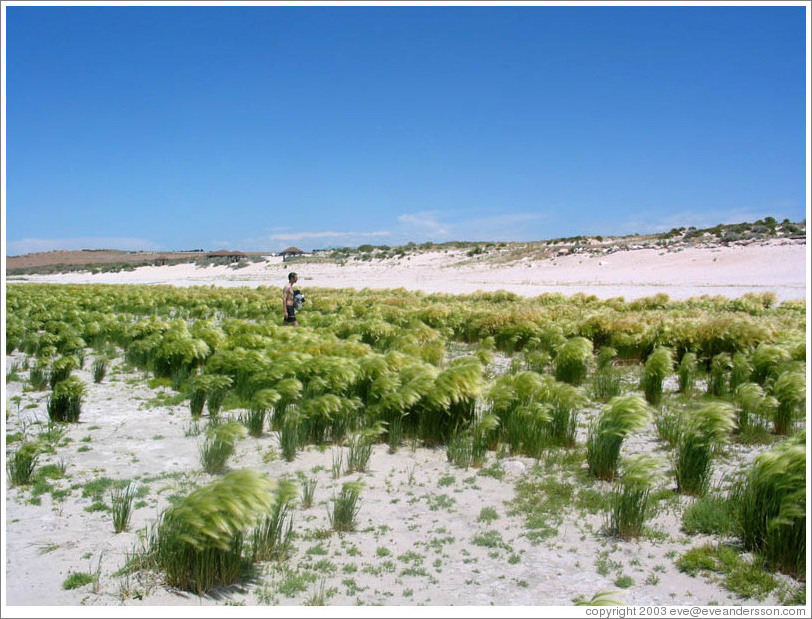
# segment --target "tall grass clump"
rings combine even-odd
[[[713,397],[722,397],[728,394],[730,390],[730,372],[732,368],[732,360],[730,354],[726,353],[719,353],[712,358],[711,361],[708,379],[707,394]]]
[[[103,358],[98,358],[92,363],[91,370],[92,374],[94,383],[101,383],[106,375],[108,367],[108,360]]]
[[[34,391],[41,391],[46,389],[49,384],[49,378],[48,369],[46,365],[38,361],[29,371],[29,380],[31,387]]]
[[[589,364],[592,359],[593,347],[591,340],[580,336],[571,338],[558,348],[554,359],[556,380],[574,385],[580,385],[586,378],[589,368]]]
[[[578,423],[578,416],[579,410],[587,401],[584,393],[578,388],[570,384],[552,381],[547,383],[548,392],[546,401],[549,405],[550,420],[548,433],[550,444],[569,448],[575,446]]]
[[[210,417],[214,418],[218,416],[222,408],[222,404],[229,389],[231,388],[233,381],[230,377],[221,375],[211,375],[206,385],[206,404]]]
[[[719,447],[727,441],[730,433],[735,427],[736,414],[733,406],[725,402],[710,402],[691,412],[686,419],[686,423],[678,439],[674,468],[678,491],[682,493],[695,496],[701,496],[705,494],[710,484],[712,459]]]
[[[748,357],[745,353],[739,351],[732,354],[732,359],[730,377],[730,391],[734,393],[739,386],[750,381],[753,369]]]
[[[607,402],[613,398],[620,395],[622,387],[621,382],[621,378],[618,372],[615,368],[613,362],[617,355],[616,349],[609,347],[603,347],[599,349],[597,357],[597,367],[592,379],[590,392],[593,398],[602,402]]]
[[[609,520],[607,528],[609,534],[626,540],[638,537],[643,533],[644,524],[650,509],[650,502],[651,490],[660,477],[656,470],[662,465],[659,459],[648,456],[639,456],[628,460],[622,466],[620,479],[615,485],[611,494],[610,503]]]
[[[346,469],[346,473],[361,472],[365,472],[367,468],[372,452],[374,445],[378,439],[385,431],[383,424],[379,422],[372,427],[364,429],[351,437],[348,442]]]
[[[467,429],[456,429],[446,444],[446,455],[447,459],[452,465],[467,469],[471,466],[473,455],[473,438]]]
[[[49,417],[52,422],[69,422],[74,423],[78,422],[81,414],[82,399],[85,393],[85,385],[75,375],[59,382],[55,385],[51,394],[47,400],[46,407]]]
[[[235,451],[236,442],[245,436],[246,430],[243,425],[235,421],[230,421],[212,426],[208,429],[206,438],[200,449],[201,463],[205,472],[212,474],[223,470],[228,459]]]
[[[756,457],[742,481],[731,494],[734,504],[738,506],[742,544],[748,549],[764,557],[771,566],[799,578],[805,574],[806,548],[806,435],[804,431],[779,446]]]
[[[283,457],[288,463],[294,460],[301,441],[300,434],[300,416],[297,408],[291,407],[285,415],[279,434],[280,449]]]
[[[403,439],[404,427],[403,419],[404,415],[402,414],[393,414],[387,424],[387,441],[390,453],[396,453]]]
[[[674,447],[678,444],[679,438],[683,430],[685,414],[683,410],[677,408],[673,409],[659,409],[654,416],[654,421],[658,436],[663,441],[670,447]]]
[[[328,515],[331,527],[338,532],[343,532],[354,531],[357,525],[356,517],[360,508],[359,500],[363,483],[359,481],[347,482],[343,484],[342,489],[338,497],[333,497],[333,508],[332,512],[328,511]]]
[[[268,513],[263,516],[250,535],[251,556],[253,562],[272,560],[283,560],[288,557],[291,549],[293,537],[293,523],[294,503],[298,497],[298,490],[295,483],[288,480],[281,480],[277,484],[274,494],[274,502]]]
[[[31,482],[31,478],[38,462],[40,451],[39,443],[27,442],[21,445],[18,449],[7,457],[6,469],[9,482],[13,486],[27,485]]]
[[[275,405],[281,397],[277,392],[271,389],[261,389],[252,396],[248,412],[241,415],[240,420],[245,426],[252,437],[259,438],[263,433],[266,421]]]
[[[761,343],[753,352],[750,358],[752,366],[752,380],[765,387],[769,378],[774,379],[778,377],[784,364],[791,360],[791,356],[790,352],[780,346],[766,343]]]
[[[805,393],[805,377],[803,373],[794,371],[785,371],[780,374],[772,385],[771,390],[773,396],[778,403],[774,410],[773,422],[775,434],[788,435],[794,428],[795,424],[803,410],[806,398]]]
[[[684,353],[677,367],[678,387],[680,393],[690,396],[694,391],[696,382],[698,366],[697,357],[695,353],[689,351]]]
[[[175,505],[164,511],[151,533],[147,555],[149,563],[164,573],[169,586],[201,595],[214,587],[232,585],[241,578],[248,563],[243,556],[243,544],[249,531],[270,508],[274,499],[272,482],[254,471],[238,470],[194,491]]]
[[[590,427],[587,440],[587,461],[590,473],[600,479],[610,481],[614,479],[620,456],[620,451],[623,440],[631,432],[641,429],[651,418],[649,408],[644,399],[636,395],[613,398]]]
[[[114,488],[110,491],[111,509],[114,529],[115,533],[126,531],[129,526],[132,513],[132,506],[135,495],[135,489],[130,483],[123,487]]]
[[[68,355],[57,360],[52,363],[49,373],[49,386],[53,389],[56,385],[56,384],[69,378],[73,370],[79,369],[80,366],[79,361],[75,355]]]
[[[659,405],[662,399],[663,393],[663,384],[664,380],[671,372],[673,368],[673,353],[670,349],[663,347],[657,347],[649,356],[646,362],[643,370],[642,385],[646,400],[653,405]]]
[[[772,420],[778,403],[775,398],[765,393],[759,384],[751,382],[746,382],[737,386],[734,393],[734,400],[737,406],[737,420],[738,432],[743,435],[750,433],[755,429],[763,427],[764,420]]]

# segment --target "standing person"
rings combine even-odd
[[[283,300],[284,324],[287,325],[299,326],[295,316],[293,285],[298,281],[298,276],[294,271],[288,274],[288,282],[283,289]]]

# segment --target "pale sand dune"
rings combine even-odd
[[[336,288],[400,288],[435,293],[465,294],[480,291],[508,290],[527,297],[550,293],[595,295],[600,298],[623,297],[628,300],[664,293],[673,299],[683,299],[703,295],[737,297],[747,293],[774,292],[780,301],[806,298],[807,276],[807,251],[804,242],[780,241],[766,244],[705,248],[687,248],[676,251],[645,249],[621,251],[608,255],[569,255],[550,259],[521,261],[506,265],[496,265],[484,258],[471,260],[462,252],[432,252],[399,259],[363,261],[351,260],[344,265],[305,260],[283,263],[280,257],[268,257],[266,261],[238,269],[222,266],[198,267],[192,264],[141,267],[129,272],[91,274],[83,272],[10,278],[9,282],[18,281],[60,283],[210,285],[233,287],[283,286],[289,269],[299,272],[301,286]]]

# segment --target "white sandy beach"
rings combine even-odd
[[[158,402],[164,388],[150,389],[142,373],[127,373],[119,359],[101,385],[92,383],[90,355],[77,375],[89,386],[80,422],[67,429],[70,443],[55,456],[45,456],[40,464],[63,462],[69,479],[57,482],[60,488],[73,488],[62,502],[45,493],[36,505],[30,488],[8,488],[5,503],[4,616],[108,616],[124,608],[167,606],[170,614],[183,616],[222,615],[272,603],[285,609],[258,609],[258,616],[303,614],[303,604],[323,587],[328,605],[346,610],[359,604],[406,608],[404,617],[416,614],[416,606],[432,606],[431,615],[476,616],[489,606],[503,606],[508,616],[549,616],[555,606],[572,607],[575,599],[613,590],[617,599],[627,605],[776,605],[777,597],[740,600],[720,583],[679,572],[674,559],[690,548],[713,540],[684,534],[680,528],[680,509],[662,510],[649,524],[662,535],[624,543],[602,536],[603,514],[563,513],[557,535],[535,545],[528,538],[522,517],[509,512],[517,481],[527,475],[536,462],[527,458],[490,459],[485,469],[503,472],[503,478],[451,466],[442,450],[405,446],[393,455],[382,445],[375,449],[368,472],[334,479],[330,468],[336,447],[320,450],[311,446],[290,463],[280,458],[276,433],[241,440],[230,468],[253,467],[275,478],[298,473],[318,478],[315,506],[295,511],[296,551],[287,567],[320,572],[324,579],[292,592],[283,586],[289,574],[269,568],[263,581],[202,598],[174,591],[148,576],[129,577],[116,574],[139,543],[139,536],[169,504],[169,498],[209,479],[200,469],[198,449],[203,436],[191,436],[188,403],[169,405]],[[548,292],[634,299],[664,292],[674,299],[705,295],[739,296],[751,292],[774,292],[779,300],[806,299],[808,280],[806,244],[781,241],[773,244],[674,251],[643,249],[598,257],[574,256],[502,266],[449,266],[449,259],[465,257],[433,252],[408,259],[349,263],[343,266],[305,262],[283,263],[280,257],[243,268],[178,266],[143,267],[130,272],[98,274],[81,273],[13,278],[8,281],[75,283],[247,286],[282,286],[289,269],[300,273],[302,287],[389,288],[455,293],[505,289],[528,297]],[[88,510],[93,500],[82,495],[82,486],[99,477],[133,480],[147,489],[127,532],[114,534],[109,512]],[[24,380],[6,383],[7,432],[24,431],[35,437],[47,420],[44,392],[24,392]],[[357,532],[318,539],[317,531],[329,528],[327,512],[331,498],[342,482],[360,478],[364,483]],[[99,572],[99,584],[66,591],[61,585],[70,572]],[[753,457],[731,446],[715,476],[720,479]],[[628,453],[647,453],[656,444],[653,427],[630,440]],[[500,542],[490,546],[472,542],[477,535],[497,530]],[[374,612],[358,610],[352,616],[384,616],[388,612],[378,607]],[[483,508],[492,508],[497,517],[492,523],[481,518]],[[7,369],[24,359],[17,351],[6,359]],[[622,589],[615,583],[624,575],[634,583]],[[583,443],[587,417],[583,418],[579,442]],[[141,608],[144,617],[155,612]]]

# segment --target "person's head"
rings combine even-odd
[[[288,278],[290,283],[294,283],[298,280],[298,276],[297,275],[295,272],[291,272],[290,274],[289,272]]]

